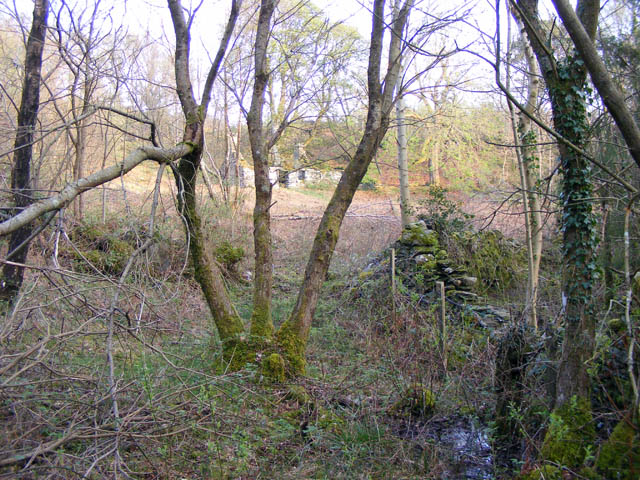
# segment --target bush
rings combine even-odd
[[[225,240],[221,244],[217,246],[214,253],[216,260],[222,264],[227,271],[235,271],[237,264],[244,258],[245,254],[243,247],[234,247],[230,242]]]

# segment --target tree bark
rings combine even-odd
[[[414,0],[407,0],[399,10],[393,23],[389,51],[389,61],[384,81],[380,81],[384,26],[384,0],[375,0],[373,8],[373,20],[368,69],[368,112],[364,133],[353,157],[347,166],[324,213],[316,234],[305,272],[305,276],[292,313],[277,332],[277,338],[290,367],[295,375],[304,373],[305,365],[304,355],[316,306],[322,285],[325,279],[338,238],[340,227],[354,195],[388,128],[393,101],[393,95],[400,69],[402,35]]]
[[[202,223],[197,208],[196,191],[197,173],[201,162],[204,143],[203,129],[213,85],[230,39],[239,12],[239,2],[233,0],[230,16],[217,54],[207,76],[200,105],[196,102],[193,92],[189,67],[190,41],[189,22],[185,21],[183,10],[179,0],[168,0],[169,7],[176,37],[175,66],[176,88],[186,122],[183,134],[183,143],[191,148],[188,153],[181,157],[174,171],[178,192],[178,207],[184,218],[186,235],[189,241],[189,254],[194,266],[195,278],[201,287],[214,321],[225,352],[233,355],[238,341],[244,332],[244,327],[241,319],[235,311],[224,286],[220,269],[208,252],[202,227]]]
[[[60,193],[49,198],[32,203],[18,214],[1,223],[0,224],[0,236],[11,234],[27,226],[36,219],[49,212],[62,209],[70,204],[79,194],[126,174],[145,160],[152,160],[162,163],[171,163],[176,159],[188,154],[192,148],[188,145],[181,144],[171,149],[164,149],[156,147],[139,147],[131,153],[120,163],[103,169],[77,181],[67,184]],[[17,259],[12,261],[17,263]]]
[[[27,42],[25,64],[25,74],[22,91],[22,95],[18,118],[18,126],[14,146],[14,155],[11,182],[16,209],[23,210],[33,202],[33,193],[31,189],[31,164],[33,149],[34,134],[38,113],[43,51],[44,47],[49,9],[49,0],[35,0],[32,25]],[[20,264],[25,263],[29,249],[29,240],[33,227],[29,224],[24,224],[13,232],[9,241],[7,260]],[[24,277],[24,267],[6,263],[3,268],[2,279],[0,286],[0,299],[11,301],[16,297],[22,285]]]
[[[526,73],[527,85],[527,93],[526,112],[520,112],[514,134],[517,140],[519,152],[518,159],[523,195],[523,199],[528,255],[528,278],[526,311],[530,324],[538,330],[537,303],[540,266],[543,240],[540,196],[536,186],[535,169],[539,168],[538,149],[536,145],[536,135],[530,117],[535,114],[539,94],[540,74],[534,53],[526,36],[522,20],[515,9],[511,9],[512,15],[520,31],[524,43],[523,47],[528,69]],[[509,101],[509,108],[513,115],[513,105]]]
[[[271,32],[270,25],[277,0],[263,0],[261,4],[256,35],[254,58],[255,65],[254,84],[251,106],[247,118],[248,131],[253,161],[256,200],[253,215],[254,230],[255,272],[253,306],[251,322],[251,334],[260,337],[271,338],[274,330],[271,312],[271,304],[273,277],[273,265],[272,242],[270,222],[270,210],[272,199],[272,187],[269,177],[269,146],[263,130],[263,110],[265,99],[265,93],[269,79],[267,60],[267,48]]]
[[[398,158],[399,182],[400,186],[401,212],[402,226],[405,227],[410,221],[410,202],[409,179],[408,170],[407,141],[405,115],[405,104],[404,100],[401,96],[397,102],[397,122]]]
[[[563,244],[563,273],[562,290],[563,316],[565,335],[558,372],[556,391],[556,406],[562,406],[574,396],[589,399],[589,382],[586,364],[592,353],[595,333],[594,319],[590,309],[592,283],[594,278],[593,259],[595,248],[595,222],[591,202],[590,166],[586,159],[563,143],[558,144],[561,160],[563,209],[562,216]],[[586,72],[583,62],[571,56],[559,63],[542,39],[546,38],[539,18],[537,0],[519,0],[514,4],[522,16],[526,32],[537,59],[551,99],[555,130],[582,150],[586,149],[588,124],[583,94],[585,88]],[[591,42],[595,36],[599,9],[599,0],[579,0],[577,8],[578,14]]]

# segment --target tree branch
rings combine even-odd
[[[131,153],[120,163],[106,168],[86,177],[66,185],[59,194],[32,204],[17,215],[5,221],[0,224],[0,236],[6,235],[25,225],[44,214],[51,211],[60,209],[66,206],[78,195],[83,192],[105,183],[127,173],[145,160],[153,160],[160,163],[169,163],[191,152],[192,148],[184,143],[170,149],[165,149],[154,147],[139,147]]]
[[[630,153],[636,163],[640,168],[640,129],[635,121],[633,116],[625,104],[624,97],[615,85],[604,63],[600,57],[587,31],[577,15],[566,0],[552,0],[563,23],[583,61],[599,94],[615,121],[629,149]]]

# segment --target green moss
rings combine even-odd
[[[471,236],[465,235],[460,235],[456,237],[459,241],[467,261],[469,273],[478,279],[478,286],[482,292],[498,289],[504,291],[524,281],[524,274],[526,270],[526,264],[525,249],[508,241],[499,231],[483,231]]]
[[[284,382],[285,378],[285,363],[283,358],[280,354],[276,353],[272,353],[265,358],[262,362],[262,373],[265,378],[278,382]]]
[[[278,345],[286,361],[287,373],[290,376],[304,375],[306,366],[305,352],[306,348],[306,341],[298,336],[293,330],[289,321],[286,321],[279,329],[276,335]]]
[[[79,271],[94,272],[93,268],[86,264],[85,259],[89,262],[99,271],[107,275],[120,275],[135,250],[134,246],[122,237],[125,236],[116,231],[118,225],[83,224],[72,232],[71,237],[78,250],[68,248],[63,251],[63,255],[70,255]]]
[[[245,250],[241,247],[235,247],[228,241],[224,241],[214,249],[214,255],[217,261],[223,265],[226,269],[231,271],[235,270],[237,263],[241,261],[245,256]]]
[[[617,424],[609,438],[602,446],[600,452],[596,465],[598,471],[602,473],[608,478],[619,480],[630,480],[638,478],[640,474],[640,435],[638,431],[629,420],[623,419]]]
[[[408,225],[404,228],[401,235],[400,242],[405,245],[411,245],[423,247],[428,247],[434,250],[439,246],[437,232],[428,229],[423,221],[415,222]]]
[[[519,480],[562,480],[561,470],[555,466],[549,465],[544,465],[537,468],[527,473],[521,474],[516,478]]]
[[[581,397],[573,397],[570,401],[555,409],[551,415],[550,424],[545,437],[541,452],[543,458],[554,463],[574,469],[583,465],[587,453],[587,449],[592,445],[595,438],[595,434],[589,401]]]
[[[432,415],[435,409],[435,395],[421,383],[412,383],[405,391],[399,400],[391,407],[390,412],[396,415],[417,417],[422,418],[426,418]]]
[[[254,305],[251,320],[251,327],[250,332],[252,336],[266,339],[270,339],[273,337],[274,329],[270,307],[261,307],[257,305]]]
[[[256,359],[256,351],[253,344],[252,345],[244,339],[239,337],[235,337],[229,339],[223,343],[223,353],[222,357],[223,363],[222,367],[223,371],[233,372],[238,371],[245,367],[249,363],[254,363]]]
[[[433,260],[428,260],[425,262],[420,264],[419,266],[419,270],[427,273],[431,273],[435,271],[437,268],[437,262],[434,258]]]

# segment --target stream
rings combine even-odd
[[[453,415],[447,417],[433,418],[427,421],[418,421],[406,422],[398,425],[396,434],[404,438],[411,439],[424,456],[426,462],[437,461],[440,470],[441,478],[463,480],[486,480],[494,478],[494,463],[487,428],[478,424],[477,420],[460,415]]]

